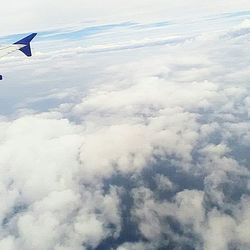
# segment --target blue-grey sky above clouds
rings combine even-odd
[[[250,130],[250,5],[249,1],[176,1],[108,1],[104,3],[73,0],[68,3],[60,1],[11,1],[3,4],[5,10],[1,17],[0,45],[14,42],[28,33],[39,32],[32,45],[34,54],[32,58],[27,58],[17,52],[0,60],[0,72],[6,78],[0,84],[0,219],[0,249],[11,250],[52,250],[112,250],[198,249],[203,250],[246,250],[250,248],[250,160],[249,156]]]
[[[37,0],[30,1],[26,0],[21,1],[9,0],[2,4],[1,21],[2,25],[0,34],[5,34],[25,32],[30,32],[30,30],[45,30],[85,22],[89,23],[97,22],[101,24],[109,22],[135,21],[152,22],[169,19],[190,18],[197,16],[204,16],[245,10],[250,7],[249,1],[245,0],[238,0],[237,2],[233,0],[223,0],[219,1],[215,0],[205,1],[191,0],[184,2],[181,0],[172,1],[168,0],[145,0],[141,1],[123,0],[109,0],[102,2],[95,0],[91,1],[79,0],[64,1],[54,0],[53,2],[46,0],[43,1]]]

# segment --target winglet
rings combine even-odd
[[[22,52],[27,56],[30,57],[32,56],[31,47],[30,48],[30,43],[32,40],[37,34],[38,33],[34,33],[14,43],[15,44],[21,45],[25,45],[25,46],[19,49]]]

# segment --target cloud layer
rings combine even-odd
[[[241,25],[219,34],[203,34],[169,45],[159,47],[141,46],[140,50],[133,51],[121,48],[120,54],[102,54],[98,52],[90,55],[86,66],[86,53],[76,54],[74,48],[62,52],[51,52],[49,60],[41,52],[33,62],[17,63],[17,71],[29,71],[33,68],[32,92],[40,82],[39,75],[63,85],[63,92],[56,88],[38,98],[30,98],[18,104],[19,110],[15,114],[3,116],[0,123],[0,195],[2,202],[0,213],[0,249],[42,249],[70,250],[85,249],[116,249],[120,250],[163,249],[250,249],[249,212],[250,203],[249,158],[248,154],[250,137],[249,128],[249,76],[249,39],[248,20]],[[77,77],[64,84],[56,74],[62,67]],[[41,112],[35,104],[47,100],[59,101],[54,106]],[[82,74],[90,68],[97,76],[83,79]],[[68,88],[77,79],[88,86]],[[95,66],[96,62],[104,62],[97,73]],[[24,88],[27,83],[20,78],[20,85]],[[52,58],[53,64],[49,70],[47,65]],[[13,64],[10,59],[5,61],[7,66]],[[62,72],[61,78],[65,80],[66,73]],[[106,63],[107,58],[113,59]]]

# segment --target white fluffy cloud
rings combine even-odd
[[[74,126],[67,121],[54,118],[35,116],[31,117],[25,117],[10,123],[1,123],[2,130],[1,141],[1,179],[2,189],[1,194],[4,202],[1,211],[1,222],[3,226],[0,245],[10,244],[10,248],[5,249],[68,249],[79,249],[86,244],[94,246],[109,234],[109,224],[111,223],[119,227],[120,219],[118,208],[119,202],[115,188],[108,194],[104,194],[101,189],[84,188],[84,183],[81,184],[80,167],[78,156],[82,141],[79,127]],[[12,231],[17,236],[11,240],[8,234],[12,235]],[[101,212],[97,215],[96,208]]]
[[[248,152],[249,134],[249,96],[248,47],[242,46],[248,39],[249,34],[242,36],[240,32],[232,36],[231,32],[211,36],[202,35],[175,45],[148,49],[144,51],[115,55],[109,53],[112,62],[105,64],[98,73],[98,81],[82,93],[69,87],[73,80],[64,86],[63,93],[56,88],[47,95],[24,101],[20,111],[14,118],[9,115],[0,120],[0,197],[3,202],[0,209],[0,249],[46,249],[69,250],[95,248],[106,240],[115,241],[111,247],[119,249],[154,249],[175,244],[180,247],[225,250],[232,245],[241,249],[249,249],[249,160],[244,152]],[[43,62],[42,54],[30,64],[16,63],[23,70],[30,70],[34,67],[33,75],[46,71],[55,76],[61,67],[69,66],[69,72],[82,77],[86,59],[85,54],[76,55],[74,48],[63,55],[52,53],[53,64],[49,70],[50,61]],[[25,110],[40,100],[61,100],[56,108],[40,112],[33,106],[33,110]],[[108,59],[106,55],[89,55],[91,68],[96,61],[104,62]],[[124,231],[132,229],[138,234],[134,243],[124,236]],[[25,89],[26,81],[19,83]],[[60,78],[50,78],[52,83]],[[40,83],[33,81],[33,88]],[[81,78],[82,84],[89,81]]]

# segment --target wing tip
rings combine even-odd
[[[32,55],[30,44],[30,43],[37,34],[38,33],[33,33],[20,40],[14,43],[15,44],[19,44],[24,45],[26,46],[20,49],[19,50],[24,53],[27,57],[31,57]]]

